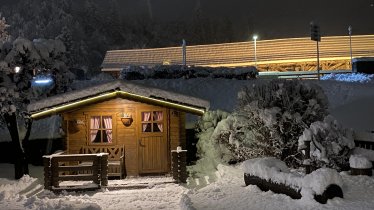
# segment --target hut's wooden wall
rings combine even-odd
[[[72,154],[79,153],[82,146],[89,145],[89,135],[88,131],[89,127],[90,115],[113,115],[113,144],[125,146],[125,165],[127,175],[132,176],[139,175],[139,137],[141,120],[140,117],[140,110],[159,110],[164,108],[119,98],[82,107],[81,108],[71,112],[63,114],[64,123],[66,124],[66,145],[68,153]],[[178,146],[182,146],[182,148],[186,148],[185,124],[185,113],[167,108],[164,114],[165,118],[165,125],[167,128],[167,147],[168,155],[167,160],[168,171],[170,171],[171,160],[170,157],[170,150],[174,150]],[[131,125],[127,127],[123,125],[121,119],[122,113],[131,114],[133,121]]]

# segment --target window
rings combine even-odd
[[[112,116],[91,116],[90,121],[90,142],[93,143],[112,143],[113,137]]]
[[[142,132],[163,132],[163,112],[161,111],[155,111],[151,112],[143,112],[141,113],[142,121]]]

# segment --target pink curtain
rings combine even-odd
[[[150,121],[151,112],[142,112],[142,121],[145,122]],[[147,125],[148,127],[149,123],[143,123],[142,126],[143,133],[144,132],[147,130]]]
[[[161,111],[157,111],[155,112],[154,113],[154,120],[159,122],[158,124],[157,122],[158,129],[159,127],[160,132],[163,132],[163,122],[162,124],[163,118],[163,112]]]
[[[110,116],[103,116],[103,119],[105,131],[108,142],[108,143],[112,143],[112,117]]]
[[[90,130],[91,142],[93,142],[95,140],[98,130],[100,127],[100,117],[98,116],[94,116],[96,117],[91,117],[90,124]]]

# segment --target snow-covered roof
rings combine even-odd
[[[76,104],[75,108],[80,105],[76,103],[86,99],[87,103],[81,104],[84,105],[92,102],[91,98],[97,98],[108,99],[117,97],[128,98],[135,101],[139,101],[151,104],[158,105],[180,109],[184,111],[197,114],[202,113],[210,106],[209,102],[202,99],[156,88],[150,86],[142,85],[127,81],[117,80],[101,84],[62,94],[61,94],[34,102],[28,105],[27,110],[32,114],[39,113],[54,109],[54,113],[58,113],[57,107],[59,107]],[[49,113],[45,116],[51,115]]]
[[[370,62],[374,61],[374,57],[356,57],[358,58],[353,58],[352,62],[353,60],[353,62],[368,61],[372,61]]]

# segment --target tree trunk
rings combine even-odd
[[[15,175],[15,179],[20,179],[23,175],[28,174],[29,174],[28,166],[28,162],[26,158],[25,152],[20,141],[18,127],[17,118],[15,113],[11,113],[13,114],[4,114],[5,121],[7,125],[7,127],[11,136],[13,149],[14,153],[14,157]]]

